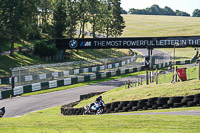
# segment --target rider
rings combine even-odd
[[[100,102],[104,105],[102,106],[106,106],[104,104],[104,100],[103,102],[102,97],[100,94],[95,100],[94,103],[90,104],[90,108],[93,110],[97,109],[93,106],[96,104],[100,103]]]

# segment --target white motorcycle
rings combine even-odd
[[[102,101],[98,103],[89,104],[88,106],[84,107],[84,110],[83,115],[89,114],[93,114],[96,115],[94,114],[98,115],[103,114],[104,110],[104,104]]]

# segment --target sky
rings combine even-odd
[[[130,8],[140,9],[144,9],[153,5],[153,4],[157,4],[158,5],[162,8],[165,8],[163,7],[167,6],[171,8],[175,11],[175,10],[179,10],[184,11],[192,15],[192,13],[194,10],[195,9],[200,9],[200,0],[121,0],[121,7],[127,11],[129,11]]]

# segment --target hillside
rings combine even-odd
[[[200,18],[196,17],[189,17],[169,16],[161,16],[155,15],[157,16],[151,15],[123,15],[124,19],[126,23],[126,27],[122,36],[125,37],[144,37],[163,36],[187,36],[200,35]]]

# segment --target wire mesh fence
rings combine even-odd
[[[168,62],[172,60],[172,59],[171,55],[170,57],[171,53],[157,53],[159,54],[155,54],[152,56],[152,60],[153,64],[159,64],[164,62]]]
[[[16,86],[30,84],[38,82],[44,82],[56,79],[61,79],[67,77],[71,77],[75,75],[82,74],[86,74],[95,73],[98,71],[103,71],[116,69],[122,67],[130,67],[137,64],[138,62],[139,66],[143,60],[143,56],[138,56],[134,55],[136,56],[129,56],[118,58],[109,58],[97,60],[80,61],[68,62],[53,64],[49,64],[35,65],[31,66],[19,67],[12,69],[12,76],[15,77],[15,84]]]

